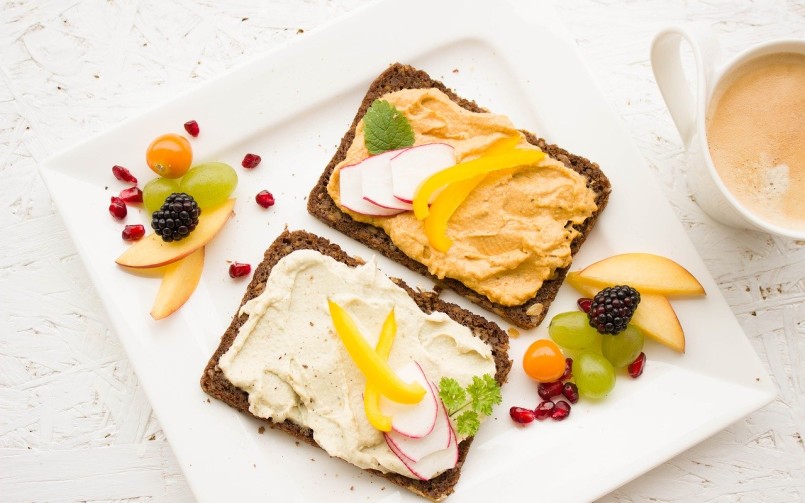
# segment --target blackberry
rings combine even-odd
[[[620,285],[606,288],[597,293],[592,301],[588,315],[590,325],[603,334],[617,334],[624,330],[631,319],[640,301],[640,293],[630,286]]]
[[[196,228],[201,210],[193,197],[185,193],[173,193],[167,197],[159,210],[153,212],[151,226],[158,235],[166,242],[178,241],[185,238]]]

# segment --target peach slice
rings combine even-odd
[[[204,246],[189,255],[166,266],[161,285],[150,314],[156,321],[165,318],[180,308],[190,297],[196,288],[200,280],[204,262]]]
[[[619,284],[625,284],[631,286],[640,292],[658,294],[669,296],[684,295],[705,296],[705,290],[696,278],[682,266],[670,259],[657,255],[646,253],[627,253],[606,258],[587,267],[579,272],[580,281],[602,288]]]
[[[667,298],[661,295],[641,292],[641,301],[630,322],[642,330],[646,336],[680,353],[685,353],[685,339],[684,332],[676,314]],[[580,277],[579,272],[569,272],[567,276],[567,282],[583,295],[588,297],[592,297],[603,288],[587,283]]]
[[[120,265],[133,268],[148,268],[157,267],[172,263],[191,254],[208,243],[223,227],[232,214],[235,199],[233,198],[216,207],[202,212],[196,229],[181,241],[167,243],[154,233],[150,234],[127,249],[115,262]]]

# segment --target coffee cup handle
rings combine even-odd
[[[684,27],[673,27],[665,29],[656,35],[652,43],[651,52],[651,63],[656,81],[685,147],[687,148],[696,133],[697,116],[705,114],[705,106],[716,64],[720,56],[720,50],[714,34],[708,27],[700,25],[691,25]],[[690,44],[695,62],[695,74],[693,80],[696,93],[695,100],[685,76],[680,49],[683,40]]]

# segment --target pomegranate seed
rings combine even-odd
[[[562,392],[562,384],[559,380],[554,382],[546,383],[540,383],[538,386],[538,393],[540,397],[544,400],[549,400],[554,397],[560,395]]]
[[[272,194],[268,190],[263,190],[256,195],[255,199],[258,205],[264,208],[272,207],[275,203],[275,200]]]
[[[534,413],[536,419],[541,421],[551,416],[555,407],[555,405],[551,400],[547,400],[542,402],[535,408]]]
[[[592,302],[592,298],[580,298],[577,300],[577,304],[580,310],[585,313],[589,313],[591,306]]]
[[[566,365],[564,373],[562,375],[559,380],[562,381],[572,378],[572,373],[573,359],[568,357],[567,359],[566,357]]]
[[[123,189],[120,193],[119,197],[126,203],[143,203],[143,194],[142,190],[135,186],[127,189]]]
[[[563,400],[559,400],[561,401],[556,402],[550,417],[555,420],[559,421],[563,420],[569,416],[571,408],[570,404]]]
[[[640,376],[643,372],[646,360],[646,356],[644,352],[641,352],[638,356],[632,363],[628,365],[627,369],[629,374],[632,378],[636,378]]]
[[[136,225],[126,225],[122,233],[122,239],[126,241],[135,241],[140,239],[144,236],[145,232],[145,226],[138,224]]]
[[[127,208],[125,203],[120,197],[112,196],[111,198],[111,202],[109,207],[109,211],[112,216],[118,219],[122,219],[126,217],[127,213]]]
[[[191,120],[184,123],[184,128],[186,132],[195,138],[199,135],[200,129],[198,124],[196,120]]]
[[[533,410],[514,406],[510,408],[510,415],[513,421],[522,424],[527,424],[532,422],[535,418],[535,413]]]
[[[112,172],[116,179],[127,182],[137,184],[138,181],[136,177],[133,176],[127,168],[115,164],[112,168]]]
[[[242,277],[248,275],[251,271],[251,265],[246,263],[233,262],[229,268],[229,274],[231,278]]]
[[[251,169],[256,167],[261,163],[261,158],[258,154],[247,153],[244,157],[242,161],[242,165],[244,168]]]
[[[578,389],[576,384],[572,382],[566,382],[563,386],[562,391],[562,395],[567,398],[570,403],[574,404],[578,401],[579,397]]]

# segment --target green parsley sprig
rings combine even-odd
[[[405,116],[386,100],[374,100],[364,117],[364,142],[367,149],[372,155],[413,145],[415,139],[413,129]]]
[[[480,425],[480,415],[490,416],[494,405],[501,403],[502,399],[499,385],[489,373],[482,376],[474,376],[471,383],[464,389],[456,379],[444,377],[439,382],[439,395],[448,411],[449,416],[452,417],[460,412],[456,419],[456,428],[459,435],[470,436],[475,435]]]

